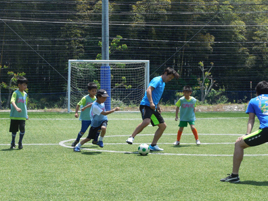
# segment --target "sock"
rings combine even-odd
[[[23,139],[25,133],[20,132],[20,136],[19,141],[20,145],[22,143],[22,139]]]
[[[16,133],[12,133],[12,139],[11,143],[14,144],[15,144],[15,141]]]
[[[181,141],[180,140],[182,134],[182,131],[178,130],[177,137],[177,141]]]
[[[94,140],[94,141],[98,141],[99,135],[101,133],[98,132],[95,137]]]
[[[76,142],[77,140],[79,142],[81,137],[82,137],[84,133],[80,133],[82,132],[80,131],[77,136]]]
[[[192,133],[193,133],[196,140],[200,139],[198,137],[198,133],[196,128],[194,128],[193,130],[192,128]]]
[[[233,174],[232,172],[231,176],[234,177],[238,177],[238,174]]]
[[[151,144],[152,147],[156,146],[156,144]]]
[[[105,138],[100,136],[99,139],[99,141],[103,141],[103,138]]]
[[[76,145],[78,148],[82,148],[80,147],[82,146],[80,142]]]

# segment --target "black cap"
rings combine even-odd
[[[109,97],[108,93],[103,89],[99,89],[97,92],[97,96],[105,97]]]

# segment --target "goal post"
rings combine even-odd
[[[109,95],[105,103],[107,110],[110,110],[112,106],[119,106],[119,104],[129,105],[134,104],[139,104],[140,101],[149,85],[150,69],[150,64],[149,60],[68,60],[68,73],[67,96],[67,106],[68,112],[71,112],[72,108],[75,108],[79,100],[84,96],[88,94],[87,87],[88,82],[95,82],[99,88],[105,89]]]

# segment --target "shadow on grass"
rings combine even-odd
[[[90,151],[86,152],[82,152],[82,154],[89,155],[97,155],[103,153],[101,152],[95,152]]]
[[[178,148],[187,147],[191,147],[193,145],[174,145],[173,148]],[[194,146],[196,146],[195,144]]]
[[[1,151],[20,151],[20,149],[12,149],[9,148],[5,149],[1,149]]]
[[[247,181],[242,181],[239,183],[238,184],[255,185],[253,186],[268,186],[268,181],[253,181],[249,180]]]

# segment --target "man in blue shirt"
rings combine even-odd
[[[157,144],[158,141],[166,128],[166,125],[161,115],[161,110],[159,106],[159,102],[162,96],[165,87],[165,83],[171,81],[174,77],[178,78],[179,74],[173,69],[168,67],[164,71],[164,73],[160,76],[153,78],[150,83],[140,104],[140,111],[142,116],[143,122],[138,125],[132,134],[126,141],[129,144],[133,144],[134,140],[134,137],[138,134],[146,127],[151,123],[154,126],[158,125],[158,128],[155,133],[153,140],[150,146],[150,150],[153,151],[161,151],[164,149],[159,148]]]
[[[257,97],[251,99],[248,105],[246,112],[249,116],[247,127],[247,134],[238,138],[235,143],[235,147],[233,159],[233,167],[232,174],[227,177],[219,181],[236,183],[240,182],[239,176],[238,174],[241,163],[243,159],[244,149],[248,147],[257,146],[268,142],[268,82],[264,81],[260,81],[255,88]],[[254,125],[255,119],[255,115],[257,116],[260,122],[260,126],[258,130],[252,133],[251,132]]]

